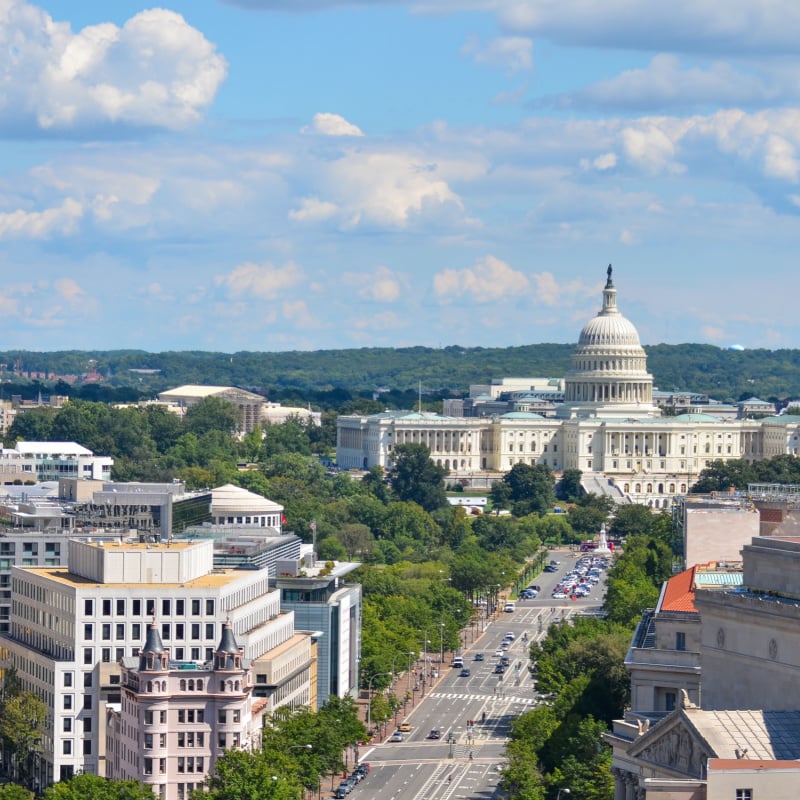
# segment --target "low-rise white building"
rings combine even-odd
[[[67,477],[110,481],[113,458],[109,456],[96,456],[88,449],[74,442],[37,442],[19,441],[14,448],[3,448],[0,452],[0,483],[7,485],[28,481],[33,482],[55,481]]]

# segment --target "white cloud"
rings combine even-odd
[[[628,127],[623,131],[621,136],[625,154],[629,161],[651,174],[666,172],[678,173],[684,171],[685,167],[674,160],[676,155],[675,144],[665,130],[655,124],[638,127]]]
[[[792,86],[782,86],[775,71],[767,78],[739,70],[724,62],[714,62],[706,68],[682,68],[678,59],[670,54],[660,54],[655,56],[647,67],[625,71],[609,79],[592,84],[577,91],[546,99],[543,104],[553,103],[559,107],[600,110],[617,109],[632,111],[674,107],[687,108],[702,107],[709,104],[717,106],[749,106],[775,102],[785,95],[797,97],[796,81],[792,78]]]
[[[351,288],[357,293],[359,298],[372,302],[393,303],[401,297],[403,288],[406,282],[404,277],[398,275],[385,266],[379,266],[371,272],[347,272],[341,275],[342,284]]]
[[[282,313],[284,318],[293,323],[294,327],[309,329],[307,328],[319,327],[320,321],[309,310],[307,304],[304,300],[296,300],[292,301],[285,301],[282,305]]]
[[[546,271],[540,273],[535,273],[530,276],[535,284],[535,298],[544,305],[551,307],[566,307],[578,299],[597,295],[598,287],[589,285],[578,279],[561,284],[552,272]]]
[[[496,38],[482,44],[477,37],[471,36],[464,44],[461,49],[462,55],[472,58],[477,64],[503,68],[510,74],[520,71],[530,71],[533,67],[533,44],[530,38],[509,36]]]
[[[764,174],[768,177],[776,178],[796,183],[800,169],[796,156],[795,147],[782,136],[772,135],[767,138],[765,145],[764,168]]]
[[[592,159],[585,158],[580,160],[580,165],[583,170],[593,170],[602,172],[610,170],[617,166],[617,157],[615,153],[609,152],[596,157]]]
[[[336,204],[329,202],[320,200],[314,197],[302,198],[300,208],[289,210],[289,218],[295,221],[302,222],[308,221],[313,222],[323,221],[334,216],[340,211]]]
[[[301,266],[293,262],[288,262],[281,268],[270,263],[262,264],[246,263],[237,267],[228,274],[216,278],[217,285],[224,287],[233,298],[252,298],[273,300],[286,290],[298,285],[305,280],[305,275]]]
[[[84,213],[84,209],[81,204],[72,198],[66,198],[59,207],[51,208],[41,211],[29,211],[18,210],[6,213],[0,213],[0,239],[15,238],[26,238],[37,239],[46,238],[54,234],[67,234],[73,232]]]
[[[346,227],[353,228],[363,225],[406,227],[414,218],[427,213],[435,213],[448,205],[460,211],[463,207],[461,201],[443,178],[443,169],[437,162],[426,162],[403,152],[352,152],[328,166],[326,179],[331,191],[337,193],[337,203],[344,211]]]
[[[120,27],[108,22],[89,26],[75,33],[67,22],[55,22],[45,11],[22,0],[5,0],[0,6],[0,80],[4,81],[0,102],[0,128],[15,132],[32,128],[58,134],[100,129],[110,126],[180,129],[199,120],[215,96],[227,72],[225,60],[208,40],[177,13],[160,8],[141,11]]]
[[[306,133],[337,137],[363,137],[364,134],[359,127],[349,122],[343,117],[339,115],[331,113],[316,113],[313,118],[312,125],[303,128],[301,132]]]
[[[643,50],[699,51],[727,53],[797,53],[800,40],[800,6],[793,0],[775,0],[759,3],[752,0],[675,0],[669,3],[645,2],[638,0],[608,0],[600,4],[593,0],[488,0],[482,5],[487,9],[496,9],[499,21],[509,31],[537,35],[565,45],[595,46]]]
[[[447,269],[435,275],[433,281],[434,293],[439,301],[445,304],[464,296],[477,303],[487,303],[528,293],[530,287],[529,282],[524,274],[511,268],[508,264],[493,256],[487,255],[481,259],[472,267],[461,270]]]

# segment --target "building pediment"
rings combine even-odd
[[[683,777],[704,778],[707,759],[718,756],[708,744],[687,721],[681,711],[677,711],[637,738],[628,750],[628,755],[642,765],[651,767],[656,774],[661,773],[665,776],[674,775]]]

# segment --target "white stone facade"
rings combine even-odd
[[[800,417],[784,415],[755,420],[724,418],[703,412],[664,417],[653,403],[652,376],[646,371],[646,357],[635,328],[617,309],[616,290],[609,275],[600,312],[582,329],[573,359],[573,367],[565,379],[566,402],[558,408],[558,418],[545,418],[537,414],[517,411],[489,417],[450,417],[427,413],[390,411],[370,416],[340,416],[337,425],[337,464],[346,469],[391,468],[393,448],[407,442],[428,445],[433,461],[451,471],[447,480],[484,487],[501,477],[517,463],[546,465],[558,474],[568,468],[601,475],[615,487],[614,494],[658,508],[668,508],[674,496],[684,495],[711,461],[741,459],[753,462],[785,453],[800,454]]]

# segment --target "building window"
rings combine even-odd
[[[676,650],[681,651],[686,651],[686,637],[685,632],[676,632]]]
[[[64,740],[62,744],[62,751],[64,755],[70,755],[72,752],[72,744],[71,740]]]
[[[155,599],[146,599],[146,616],[151,619],[155,616],[156,610],[156,603]]]
[[[101,653],[101,661],[104,663],[110,663],[111,659],[111,648],[102,648]]]
[[[200,623],[193,623],[191,626],[191,640],[200,640]]]
[[[185,603],[184,599],[176,599],[176,615],[185,615]]]
[[[69,694],[63,696],[63,708],[66,710],[71,710],[73,706],[73,696]]]
[[[141,628],[140,623],[133,623],[131,629],[131,636],[133,640],[139,640],[141,637]]]
[[[162,599],[162,616],[166,617],[171,615],[171,599]]]
[[[83,755],[91,755],[92,751],[92,743],[90,739],[84,739],[83,742]]]
[[[144,766],[144,771],[143,769],[145,775],[152,775],[152,758],[145,758],[143,762]]]
[[[94,612],[93,611],[94,606],[93,605],[93,600],[89,599],[84,599],[84,614],[88,616],[93,616]]]
[[[215,613],[215,603],[214,599],[206,599],[206,614],[213,616]]]
[[[108,622],[101,625],[101,636],[102,640],[107,641],[111,639],[111,626]]]
[[[116,616],[125,616],[125,599],[116,599]]]
[[[665,692],[665,710],[670,712],[675,709],[676,701],[676,692]]]
[[[171,639],[170,635],[171,633],[171,627],[169,623],[162,623],[161,635],[162,639],[167,640]]]
[[[92,664],[94,659],[93,656],[93,648],[84,648],[84,659],[83,657],[84,664]]]
[[[152,710],[146,710],[144,713],[144,723],[147,725],[152,725],[154,721],[154,716]]]
[[[86,623],[84,626],[84,640],[92,640],[93,636],[93,627],[92,623]]]
[[[191,602],[191,612],[192,616],[199,616],[201,612],[201,601],[198,599],[193,599]]]
[[[175,628],[175,638],[178,640],[184,640],[184,623],[176,623]]]
[[[115,636],[116,640],[125,640],[125,627],[124,623],[119,623],[116,625],[116,629]]]
[[[86,710],[91,710],[92,706],[92,696],[90,695],[85,695],[84,697],[83,708]]]
[[[219,724],[226,724],[227,720],[227,718],[226,720],[227,714],[226,710],[222,709],[221,708],[218,712],[218,720]]]
[[[92,684],[92,672],[86,672],[83,676],[83,682],[84,688],[91,688]]]
[[[753,800],[753,796],[752,789],[736,789],[735,800]]]
[[[102,599],[102,616],[111,616],[112,610],[112,603],[111,599]]]
[[[205,635],[206,639],[213,639],[215,635],[214,628],[214,623],[206,623]]]
[[[72,719],[68,717],[63,719],[63,732],[72,732]]]
[[[132,616],[141,616],[141,600],[135,598],[132,602]]]
[[[63,685],[66,687],[71,687],[73,684],[73,673],[69,672],[65,672],[63,676]]]
[[[92,721],[91,717],[86,717],[83,721],[83,729],[84,733],[92,733]]]

